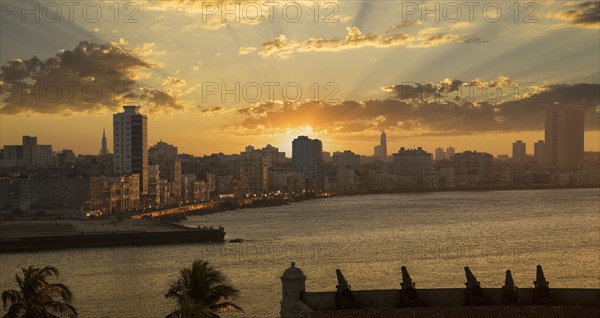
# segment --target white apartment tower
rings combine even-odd
[[[140,174],[140,195],[144,198],[148,193],[148,154],[147,131],[147,116],[140,113],[140,106],[124,106],[124,112],[113,114],[113,147],[114,155],[113,157],[114,171],[117,176],[124,176],[134,174]]]

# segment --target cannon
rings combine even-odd
[[[549,287],[549,283],[546,279],[541,265],[537,265],[536,270],[536,280],[533,282],[534,284],[533,303],[536,305],[547,305],[552,304],[552,297],[550,293]]]
[[[468,267],[464,267],[467,282],[465,283],[466,287],[465,297],[467,305],[479,306],[483,305],[487,305],[489,302],[487,298],[484,294],[479,282],[478,282],[476,278]]]
[[[402,266],[401,269],[402,275],[402,279],[400,295],[400,307],[412,307],[423,306],[425,305],[424,301],[419,298],[416,291],[415,284],[412,280],[405,266]]]
[[[502,298],[502,304],[507,305],[511,305],[518,304],[518,300],[517,287],[515,286],[511,271],[507,269],[506,273],[504,286],[502,287],[503,291]]]
[[[336,274],[338,283],[336,287],[335,301],[337,309],[356,309],[360,308],[361,304],[359,300],[354,297],[351,290],[351,286],[347,282],[342,273],[340,269],[336,269]]]

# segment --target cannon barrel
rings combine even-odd
[[[516,304],[519,302],[517,291],[517,287],[516,287],[510,270],[507,270],[506,273],[505,282],[503,288],[502,286],[503,291],[502,298],[502,303],[507,305]]]
[[[514,291],[516,290],[516,286],[515,286],[511,271],[507,269],[506,274],[504,287],[505,291]]]
[[[338,282],[337,286],[337,290],[340,292],[341,292],[347,289],[350,289],[348,284],[340,269],[336,269],[337,282]]]
[[[466,283],[467,287],[471,288],[472,287],[479,286],[479,283],[474,275],[471,271],[468,266],[465,266],[464,268],[467,282]]]
[[[401,267],[402,275],[402,284],[401,282],[402,289],[405,289],[414,288],[415,286],[405,266],[403,266]]]
[[[536,280],[534,283],[535,287],[548,287],[548,283],[549,284],[546,280],[543,270],[541,265],[537,265],[536,270]]]

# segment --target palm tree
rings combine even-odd
[[[77,311],[70,303],[72,299],[72,293],[65,285],[58,283],[52,284],[46,281],[49,276],[59,277],[59,272],[55,267],[47,266],[41,269],[30,265],[28,269],[22,267],[23,277],[15,274],[19,290],[6,290],[2,292],[2,299],[4,311],[8,308],[8,312],[2,317],[7,318],[29,318],[46,317],[50,318],[61,317],[77,317]]]
[[[239,291],[233,287],[226,284],[226,278],[222,273],[214,269],[207,261],[195,260],[191,268],[186,267],[181,269],[178,279],[172,283],[170,288],[165,295],[166,298],[176,299],[176,308],[172,313],[166,316],[168,318],[212,318],[221,317],[216,313],[235,310],[243,311],[240,307],[228,300],[238,295]]]

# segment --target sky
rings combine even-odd
[[[270,143],[291,155],[291,142],[298,134],[321,139],[326,152],[349,150],[371,156],[383,129],[387,134],[389,153],[404,147],[422,147],[432,153],[436,147],[484,151],[494,154],[510,154],[514,140],[526,141],[528,154],[533,152],[533,143],[544,138],[544,107],[556,103],[585,106],[585,151],[600,151],[600,3],[596,1],[375,1],[346,0],[330,1],[170,1],[5,1],[1,2],[0,55],[0,144],[19,144],[23,135],[37,136],[41,144],[52,144],[54,150],[71,149],[78,154],[98,154],[103,129],[107,130],[109,146],[112,150],[112,114],[121,111],[123,105],[139,105],[148,116],[149,145],[161,140],[176,145],[181,154],[239,153],[247,145],[262,147]]]

